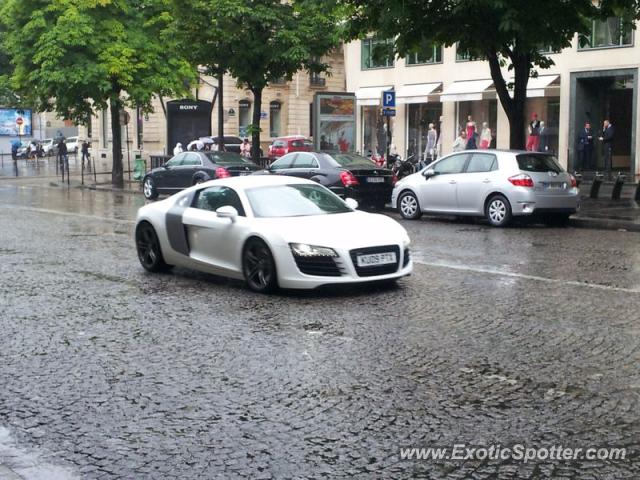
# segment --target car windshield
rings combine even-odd
[[[351,154],[346,154],[338,153],[330,154],[322,153],[318,155],[333,160],[333,162],[338,164],[339,166],[347,168],[358,167],[372,167],[372,162],[368,159],[359,155]]]
[[[535,172],[543,172],[552,171],[560,174],[563,170],[554,157],[550,155],[541,155],[521,154],[516,156],[520,171]]]
[[[267,218],[309,216],[353,212],[338,196],[319,185],[299,184],[292,185],[279,185],[253,188],[246,191],[252,209],[256,217]]]
[[[247,164],[252,165],[253,163],[249,160],[236,153],[230,152],[205,152],[208,159],[214,163],[221,165]]]

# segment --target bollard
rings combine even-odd
[[[621,193],[625,178],[625,175],[623,175],[619,171],[614,184],[614,186],[612,192],[612,200],[619,200],[621,195]]]
[[[596,173],[593,179],[590,192],[590,198],[594,199],[598,199],[599,192],[604,176],[603,174],[596,172]]]

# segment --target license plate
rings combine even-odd
[[[556,190],[565,188],[565,183],[563,182],[543,182],[543,186],[545,189],[552,190]]]
[[[370,183],[384,183],[384,178],[382,177],[367,177],[367,182]]]
[[[381,253],[361,255],[357,255],[357,267],[365,267],[382,265],[393,264],[397,262],[396,256],[395,252],[390,252],[386,253]]]

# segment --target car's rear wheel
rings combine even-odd
[[[398,200],[398,209],[402,217],[406,219],[414,220],[420,218],[422,214],[418,200],[414,193],[408,191],[401,194]]]
[[[169,270],[172,267],[165,262],[162,253],[160,243],[154,228],[149,222],[141,222],[136,229],[136,244],[139,261],[145,270],[156,273]]]
[[[497,227],[504,227],[510,223],[512,216],[512,210],[509,202],[503,195],[493,195],[486,204],[485,216],[491,225]]]
[[[143,182],[143,193],[146,199],[151,200],[158,198],[158,192],[152,177],[146,177]]]
[[[275,291],[278,287],[276,265],[272,254],[265,242],[257,238],[252,238],[246,243],[243,253],[243,273],[248,286],[252,290],[261,293],[269,293]]]

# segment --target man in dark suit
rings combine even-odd
[[[594,139],[591,124],[586,122],[578,137],[579,167],[584,171],[594,170],[595,167],[592,162],[593,144]]]
[[[608,119],[605,119],[603,123],[602,136],[598,139],[602,142],[603,150],[604,164],[604,168],[609,178],[611,176],[612,162],[612,156],[614,136],[614,128]]]

